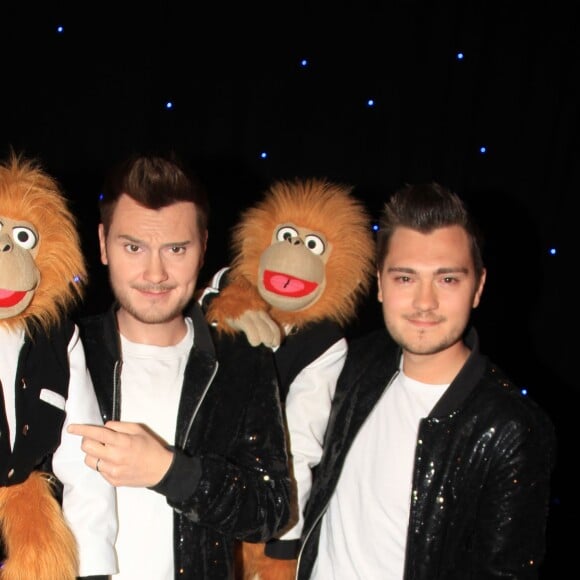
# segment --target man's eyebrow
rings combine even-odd
[[[162,247],[184,246],[186,246],[191,245],[192,241],[190,240],[183,240],[185,241],[180,241],[170,242],[162,244]]]
[[[387,272],[391,272],[410,273],[415,273],[416,271],[417,270],[407,267],[388,267]]]
[[[132,243],[139,244],[143,243],[143,241],[130,235],[126,234],[120,234],[116,237],[119,239],[125,240]]]
[[[466,267],[460,266],[462,267],[444,267],[438,268],[434,270],[434,274],[446,274],[461,273],[468,274],[470,270]],[[394,266],[388,268],[386,272],[391,272],[408,273],[410,274],[419,272],[418,270],[408,267],[404,267]]]
[[[135,237],[128,234],[119,234],[118,239],[126,240],[131,243],[142,245],[149,245],[145,241]],[[173,241],[162,244],[162,247],[185,246],[189,245],[193,242],[190,240],[185,240],[181,241]]]
[[[467,267],[461,266],[459,267],[447,267],[439,268],[434,272],[437,274],[446,274],[461,273],[465,274],[469,273],[469,269]]]

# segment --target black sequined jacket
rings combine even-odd
[[[198,305],[194,304],[190,313],[194,326],[194,343],[186,369],[177,418],[174,460],[165,478],[152,489],[163,494],[174,511],[174,546],[175,578],[183,580],[217,579],[222,580],[233,578],[234,544],[236,540],[267,541],[288,522],[290,515],[290,478],[284,427],[271,351],[265,347],[251,347],[242,333],[237,337],[218,337],[214,329],[208,326]],[[108,313],[79,320],[86,356],[104,421],[119,420],[120,400],[122,394],[120,341],[114,307]]]
[[[477,335],[472,328],[465,340],[472,351],[464,366],[427,418],[421,420],[417,441],[404,573],[404,580],[534,579],[538,577],[538,568],[544,557],[550,480],[555,458],[555,436],[552,421],[529,397],[523,395],[498,368],[479,352]],[[352,341],[344,369],[338,383],[325,439],[324,455],[315,475],[309,503],[306,509],[303,542],[299,558],[297,579],[308,580],[316,558],[321,520],[334,490],[350,446],[366,418],[397,372],[400,353],[383,329]],[[367,542],[381,542],[380,538],[368,537]],[[381,461],[377,456],[368,461]]]

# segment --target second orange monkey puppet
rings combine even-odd
[[[296,511],[292,526],[279,537],[265,544],[242,543],[240,551],[241,570],[239,576],[245,580],[289,580],[294,578],[299,538],[302,530],[302,513],[310,492],[312,469],[318,464],[322,450],[322,442],[336,381],[344,363],[347,347],[344,328],[354,320],[360,299],[368,293],[374,271],[371,223],[363,204],[353,196],[351,187],[321,179],[276,181],[256,205],[246,210],[232,232],[232,266],[218,272],[201,300],[207,307],[207,318],[226,333],[244,331],[252,345],[263,343],[273,348],[278,370],[281,399],[285,406],[293,471],[296,484]]]

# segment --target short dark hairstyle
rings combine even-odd
[[[201,232],[207,231],[209,219],[209,203],[206,191],[198,176],[187,168],[174,152],[167,153],[135,153],[113,166],[106,176],[99,204],[100,218],[106,234],[111,224],[114,210],[121,195],[126,194],[139,204],[151,209],[159,209],[182,201],[195,203],[197,211],[198,226]]]
[[[397,227],[405,227],[423,233],[428,233],[439,228],[457,225],[463,228],[469,237],[476,279],[480,279],[484,268],[483,257],[483,236],[478,226],[471,217],[465,204],[458,195],[447,188],[435,182],[421,184],[408,184],[393,194],[385,204],[381,214],[377,236],[376,251],[376,262],[377,268],[381,268],[387,255],[392,234]]]

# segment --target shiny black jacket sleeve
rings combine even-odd
[[[551,425],[540,416],[535,416],[522,423],[513,420],[505,425],[496,443],[497,450],[486,481],[482,485],[479,509],[478,525],[474,536],[473,557],[479,568],[477,578],[505,578],[508,573],[513,578],[538,578],[539,564],[544,560],[546,527],[549,505],[550,480],[555,458],[555,436]]]
[[[538,578],[539,567],[544,558],[546,526],[549,507],[550,481],[555,461],[556,441],[553,423],[545,412],[532,400],[525,396],[495,365],[484,358],[476,356],[470,360],[429,417],[420,423],[416,458],[407,549],[405,578],[454,578],[531,580]],[[462,391],[461,382],[474,387]]]
[[[444,443],[450,459],[454,458],[456,463],[441,461],[441,498],[450,505],[452,517],[440,515],[442,505],[437,505],[438,495],[417,484],[425,492],[416,496],[417,504],[411,509],[415,517],[410,523],[411,529],[422,529],[422,538],[419,542],[410,531],[407,570],[422,570],[418,577],[423,578],[432,574],[436,562],[441,577],[451,573],[454,578],[469,573],[473,579],[536,579],[545,554],[545,540],[550,492],[550,480],[555,460],[556,441],[553,425],[547,416],[531,401],[523,401],[510,384],[502,398],[489,391],[486,383],[465,408],[472,420],[464,422],[457,418],[457,429],[450,428],[455,435],[448,440],[436,420],[426,421],[420,428],[419,439],[425,441],[426,449],[418,451],[418,459],[444,457]],[[440,545],[436,556],[430,561],[429,540],[436,538]],[[440,536],[448,526],[455,530],[444,539]],[[417,465],[417,480],[427,474]],[[422,551],[424,559],[413,558]],[[438,463],[436,458],[431,464],[437,468]],[[424,546],[422,550],[413,550],[420,545]],[[445,427],[449,429],[452,419]]]
[[[165,495],[170,506],[200,525],[212,528],[225,535],[248,541],[267,541],[287,524],[290,516],[290,477],[285,432],[272,352],[264,347],[251,347],[242,336],[215,338],[218,364],[204,351],[193,352],[185,377],[197,385],[208,377],[208,388],[189,427],[179,428],[173,463],[165,477],[152,489]]]

